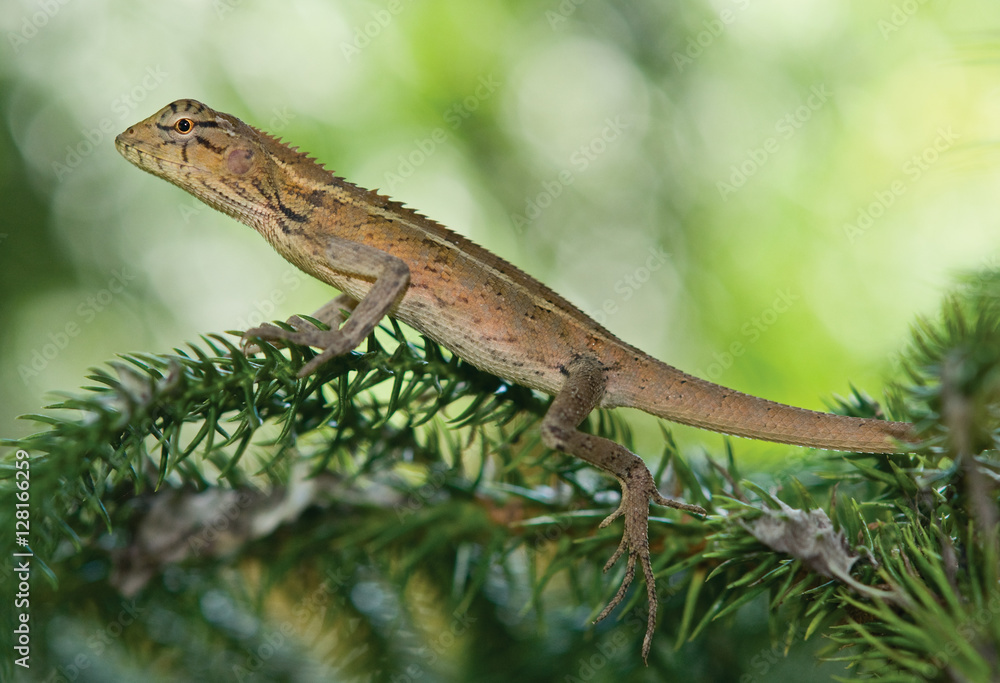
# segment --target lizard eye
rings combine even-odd
[[[180,118],[174,123],[174,128],[178,133],[182,134],[186,134],[192,131],[194,127],[194,122],[189,118]]]

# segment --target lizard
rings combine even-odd
[[[627,553],[626,569],[619,589],[596,618],[599,623],[621,603],[640,565],[647,589],[647,627],[642,646],[642,658],[647,661],[656,624],[657,600],[648,539],[649,503],[701,515],[708,513],[701,507],[663,497],[643,460],[619,443],[577,429],[594,408],[633,407],[663,419],[731,435],[829,450],[881,453],[905,452],[916,440],[911,423],[836,415],[789,406],[729,389],[683,372],[624,342],[544,284],[470,240],[407,207],[335,175],[308,154],[236,118],[189,98],[174,102],[116,136],[115,147],[130,163],[183,189],[210,206],[252,227],[297,268],[342,292],[312,316],[330,329],[316,327],[297,315],[288,319],[289,330],[268,323],[246,331],[243,338],[312,346],[320,350],[297,374],[306,378],[322,364],[357,347],[386,315],[395,317],[483,371],[554,397],[539,425],[544,446],[582,459],[616,477],[622,491],[619,507],[600,523],[600,529],[623,517],[624,527],[620,543],[603,568],[606,573]]]

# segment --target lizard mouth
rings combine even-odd
[[[118,135],[115,139],[115,147],[124,158],[138,167],[156,174],[166,166],[179,169],[183,168],[201,170],[196,166],[163,157],[153,153],[145,145],[128,139],[127,132]],[[155,165],[149,162],[156,161]]]

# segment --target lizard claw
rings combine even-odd
[[[287,330],[269,323],[248,330],[243,334],[244,352],[248,356],[261,350],[257,344],[246,342],[255,337],[280,345],[289,342],[300,345],[321,348],[321,352],[307,363],[298,373],[299,378],[307,376],[317,369],[321,364],[334,357],[345,354],[354,347],[339,329],[323,329],[316,327],[298,315],[288,318],[287,324],[292,326],[294,330]]]
[[[598,528],[604,528],[620,517],[624,517],[625,527],[620,544],[604,566],[604,572],[608,572],[627,551],[628,556],[625,574],[618,591],[593,622],[597,623],[604,619],[621,603],[634,579],[636,563],[641,565],[646,585],[648,602],[647,627],[642,648],[643,659],[647,662],[655,629],[657,609],[657,598],[655,588],[655,578],[651,564],[648,537],[649,502],[700,514],[707,514],[700,506],[681,503],[668,499],[660,494],[646,466],[635,467],[628,475],[626,479],[621,479],[622,497],[619,507],[600,524]]]
[[[250,339],[255,337],[267,340],[279,347],[287,337],[281,335],[286,331],[270,323],[265,323],[261,325],[247,330],[243,334],[241,340],[244,356],[250,356],[262,351],[259,345],[250,341]],[[292,324],[292,320],[299,316],[294,316],[289,320],[289,324]]]
[[[342,294],[329,302],[312,314],[311,318],[324,324],[331,330],[338,330],[359,302],[346,295]],[[286,340],[293,341],[288,332],[277,326],[270,323],[266,323],[244,332],[242,339],[243,350],[245,355],[253,355],[261,350],[257,344],[249,343],[249,338],[256,336],[270,341],[276,345],[281,345]],[[298,315],[293,315],[286,320],[286,324],[290,326],[297,332],[307,332],[316,326],[313,323]]]

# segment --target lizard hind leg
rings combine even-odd
[[[577,427],[599,403],[604,393],[606,382],[603,368],[597,359],[589,356],[581,356],[565,367],[566,383],[556,396],[544,418],[541,427],[543,442],[550,448],[576,456],[612,474],[621,484],[622,496],[620,506],[599,525],[604,528],[620,517],[624,518],[624,532],[619,546],[603,568],[606,573],[623,555],[628,554],[625,574],[620,588],[594,622],[604,619],[621,603],[634,578],[636,563],[641,566],[646,584],[648,601],[647,628],[642,647],[643,660],[648,658],[656,621],[657,600],[648,542],[648,518],[650,501],[678,509],[704,514],[702,507],[671,501],[660,494],[648,469],[640,458],[621,445],[608,439],[580,432]]]

